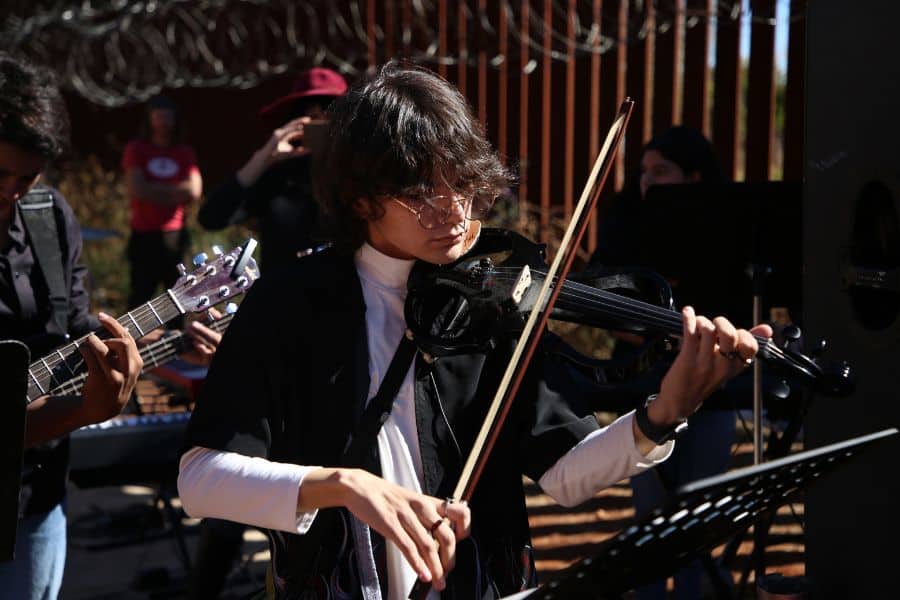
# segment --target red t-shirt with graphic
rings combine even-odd
[[[189,146],[184,144],[167,147],[160,147],[146,141],[138,139],[130,142],[126,145],[122,161],[122,167],[125,172],[132,168],[140,168],[146,181],[152,182],[179,183],[189,178],[194,172],[198,172],[194,150]],[[135,197],[130,198],[131,213],[130,225],[133,231],[142,232],[174,231],[182,229],[185,225],[185,205],[164,206]]]

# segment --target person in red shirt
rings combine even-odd
[[[122,163],[131,209],[130,227],[132,231],[128,246],[128,257],[130,264],[130,290],[128,302],[129,308],[151,300],[160,283],[165,288],[171,287],[179,275],[176,266],[181,260],[190,243],[185,221],[186,205],[201,198],[202,180],[193,148],[181,142],[182,124],[175,102],[164,96],[156,96],[148,102],[139,137],[128,143],[124,152]]]

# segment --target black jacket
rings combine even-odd
[[[308,257],[277,273],[270,271],[251,289],[216,354],[187,432],[188,447],[199,446],[265,457],[275,461],[328,466],[341,466],[343,448],[363,410],[369,385],[365,317],[361,288],[352,259],[329,251]],[[584,397],[559,360],[540,354],[530,370],[472,500],[473,538],[478,542],[481,561],[504,596],[517,588],[520,550],[530,545],[522,479],[523,473],[536,481],[558,458],[598,426]],[[513,347],[510,339],[492,353],[441,358],[431,365],[418,360],[415,381],[416,416],[424,473],[423,492],[439,497],[451,495]],[[285,580],[289,598],[308,580],[311,571],[330,572],[338,523],[331,509],[321,511],[309,532],[302,536],[271,532],[276,575]],[[473,598],[473,568],[461,559],[451,577],[451,590],[444,597]],[[462,449],[458,452],[448,425]]]

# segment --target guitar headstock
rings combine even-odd
[[[256,261],[251,257],[257,246],[257,241],[250,237],[245,243],[224,254],[219,247],[213,247],[214,258],[210,260],[206,253],[201,253],[194,257],[193,262],[196,268],[188,274],[183,266],[179,264],[180,277],[168,292],[179,308],[181,312],[201,312],[218,303],[246,291],[260,277]]]

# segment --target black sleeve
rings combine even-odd
[[[584,392],[580,382],[559,358],[539,350],[523,384],[523,392],[514,404],[521,422],[518,451],[523,462],[521,471],[536,481],[566,453],[599,426],[591,408],[590,399]]]
[[[66,252],[66,272],[70,273],[69,309],[68,322],[70,334],[77,336],[84,335],[99,328],[101,323],[90,313],[90,297],[86,287],[87,269],[81,260],[82,248],[82,240],[80,228],[71,208],[59,193],[54,191],[57,208],[62,219],[66,238],[64,248]]]
[[[295,300],[289,312],[279,305],[278,279],[261,278],[250,290],[220,344],[210,367],[186,433],[187,448],[198,446],[241,453],[250,456],[268,457],[272,442],[273,428],[278,428],[281,416],[278,401],[291,392],[292,374],[297,365],[295,353],[295,328],[289,323],[295,314],[308,314],[301,300]]]
[[[216,188],[199,210],[198,215],[198,222],[208,230],[219,230],[228,226],[244,222],[251,216],[251,208],[253,199],[256,192],[256,186],[244,187],[237,179],[236,174],[232,176]]]

